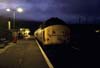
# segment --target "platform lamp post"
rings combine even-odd
[[[12,26],[14,30],[15,28],[15,22],[16,16],[16,12],[22,13],[23,11],[23,9],[21,8],[13,9],[7,8],[6,11],[8,12],[12,12],[13,14],[13,26]],[[9,25],[8,27],[10,28]],[[11,26],[11,25],[10,24],[10,26]]]

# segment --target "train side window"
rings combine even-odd
[[[47,41],[49,41],[49,38],[47,38]]]
[[[63,34],[66,32],[62,31]]]
[[[57,32],[53,31],[51,32],[54,34]]]
[[[62,34],[64,35],[68,34],[64,31],[62,31]]]
[[[66,33],[64,31],[60,31],[61,35],[62,34]]]

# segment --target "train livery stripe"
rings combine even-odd
[[[43,50],[37,40],[36,39],[36,43],[38,44],[38,48],[39,47],[42,54],[45,60],[49,67],[50,68],[54,68],[54,67],[48,58]]]

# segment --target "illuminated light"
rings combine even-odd
[[[23,12],[23,9],[21,8],[17,8],[17,10],[19,13]]]
[[[30,31],[25,31],[26,33],[30,33]]]
[[[13,9],[7,8],[6,11],[8,12],[12,11],[16,11],[20,13],[24,11],[23,10],[22,8]]]
[[[8,8],[7,7],[6,11],[9,12],[12,10]]]
[[[8,30],[12,29],[11,28],[11,21],[8,21]]]
[[[20,32],[21,31],[24,29],[20,28]]]
[[[96,33],[100,32],[100,30],[96,30]]]

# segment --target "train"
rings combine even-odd
[[[50,45],[54,44],[55,45],[56,44],[69,43],[70,39],[70,29],[64,21],[56,17],[57,18],[54,17],[52,18],[51,18],[47,20],[44,22],[42,22],[44,23],[40,25],[38,29],[35,30],[34,35],[35,39],[42,43],[44,45]]]

